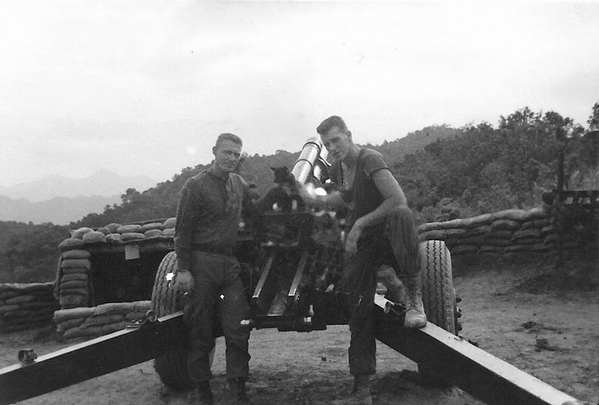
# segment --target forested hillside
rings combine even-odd
[[[430,222],[470,216],[512,208],[532,208],[541,204],[540,195],[556,186],[557,163],[560,152],[565,156],[566,189],[599,189],[599,103],[595,103],[586,125],[581,125],[555,112],[534,112],[526,107],[500,119],[497,127],[486,122],[457,129],[441,126],[428,127],[400,139],[378,145],[363,145],[380,151],[386,158],[395,176],[406,193],[410,205],[415,211],[420,222]],[[129,188],[121,197],[121,203],[106,208],[102,214],[91,214],[65,228],[47,224],[42,225],[7,223],[0,223],[0,282],[25,281],[49,281],[53,274],[58,245],[65,236],[66,228],[98,227],[114,222],[123,224],[175,216],[180,189],[188,178],[209,166],[210,161],[192,168],[188,167],[168,181],[142,192]],[[302,145],[298,145],[298,152],[278,151],[270,156],[244,155],[240,173],[248,182],[256,184],[259,191],[263,192],[272,185],[273,174],[270,167],[285,165],[291,167],[297,158]]]

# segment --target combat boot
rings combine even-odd
[[[238,405],[253,405],[253,404],[248,397],[246,392],[245,379],[241,378],[234,379],[228,379],[230,389],[233,399],[233,404]]]
[[[214,400],[209,381],[207,380],[197,384],[196,389],[191,398],[190,403],[194,405],[214,405]]]
[[[397,276],[395,271],[392,267],[385,265],[381,265],[377,270],[377,282],[382,284],[386,290],[386,297],[393,302],[398,303],[405,305],[405,295],[406,295],[404,286],[401,280]],[[377,293],[379,293],[378,290],[378,283],[377,286]]]
[[[373,405],[372,398],[370,391],[370,380],[369,375],[361,375],[355,377],[354,382],[354,386],[352,391],[348,397],[338,400],[332,401],[331,404],[336,405]]]
[[[420,274],[418,272],[417,274],[409,275],[405,278],[406,300],[406,308],[404,326],[408,328],[421,328],[425,326],[427,321],[422,298]]]

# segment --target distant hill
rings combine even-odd
[[[417,131],[410,133],[404,137],[395,140],[390,142],[386,141],[378,146],[366,145],[384,154],[390,161],[401,160],[407,154],[413,154],[421,150],[427,145],[434,142],[459,135],[462,132],[458,129],[452,128],[446,125],[441,125],[437,126],[429,126]]]
[[[24,199],[33,202],[47,201],[57,197],[66,197],[70,198],[81,197],[92,197],[96,196],[107,197],[124,194],[128,188],[134,188],[139,191],[143,191],[156,185],[156,181],[144,175],[138,176],[120,176],[106,169],[103,169],[86,178],[76,179],[54,175],[48,176],[43,179],[27,183],[23,183],[8,187],[0,187],[0,196],[8,197],[14,200]]]
[[[112,206],[121,202],[120,194],[108,197],[95,196],[89,197],[77,197],[73,198],[61,197],[56,197],[50,200],[38,202],[33,202],[23,199],[14,200],[4,196],[0,196],[0,221],[13,221],[27,223],[31,222],[35,224],[50,223],[58,225],[67,225],[71,222],[75,222],[79,220],[83,217],[91,213],[102,213],[107,204]]]

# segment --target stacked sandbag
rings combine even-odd
[[[50,324],[52,320],[52,314],[60,307],[53,295],[53,283],[35,283],[25,284],[15,283],[13,284],[0,284],[0,332],[6,332],[33,328],[45,325]]]
[[[536,208],[531,210],[524,210],[512,209],[470,218],[424,224],[419,227],[419,234],[422,240],[443,240],[452,254],[479,253],[545,252],[555,249],[559,238],[558,231],[553,218],[542,208]],[[576,246],[569,243],[565,248],[571,248]]]
[[[134,224],[124,225],[117,223],[112,223],[94,230],[88,227],[82,227],[71,232],[71,236],[60,244],[61,250],[74,249],[83,249],[87,246],[102,245],[106,244],[113,245],[117,245],[163,239],[172,241],[175,231],[176,218],[172,217],[163,221],[153,221],[143,224]]]
[[[88,251],[81,249],[71,249],[63,251],[59,260],[56,282],[54,293],[60,304],[62,309],[87,306],[90,300],[90,281],[91,255]]]
[[[62,334],[65,338],[86,337],[97,337],[123,329],[140,321],[151,308],[151,301],[143,301],[116,303],[109,303],[93,307],[84,307],[58,310],[54,314],[54,321],[57,327],[57,331]]]

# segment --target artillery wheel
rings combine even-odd
[[[460,314],[457,304],[455,291],[453,287],[451,256],[444,242],[437,240],[430,240],[420,244],[420,249],[422,264],[422,297],[427,320],[453,334],[457,335],[462,326],[457,321]],[[449,386],[449,384],[435,375],[434,371],[436,366],[422,362],[417,364],[419,372],[429,383],[441,386]]]
[[[168,253],[161,262],[156,273],[155,281],[152,293],[151,303],[151,307],[158,318],[184,309],[180,298],[181,297],[174,287],[174,283],[176,280],[177,259],[174,251]],[[184,390],[193,388],[194,385],[189,375],[187,364],[187,352],[184,347],[175,351],[170,352],[163,356],[159,357],[154,360],[154,368],[159,375],[162,382],[169,388],[175,390]],[[168,273],[173,273],[174,277],[170,281],[167,277]]]
[[[444,329],[449,332],[457,335],[459,328],[457,320],[457,308],[455,291],[453,286],[451,256],[449,251],[443,241],[435,240],[430,240],[420,244],[420,250],[422,261],[422,297],[425,310],[428,321]]]

